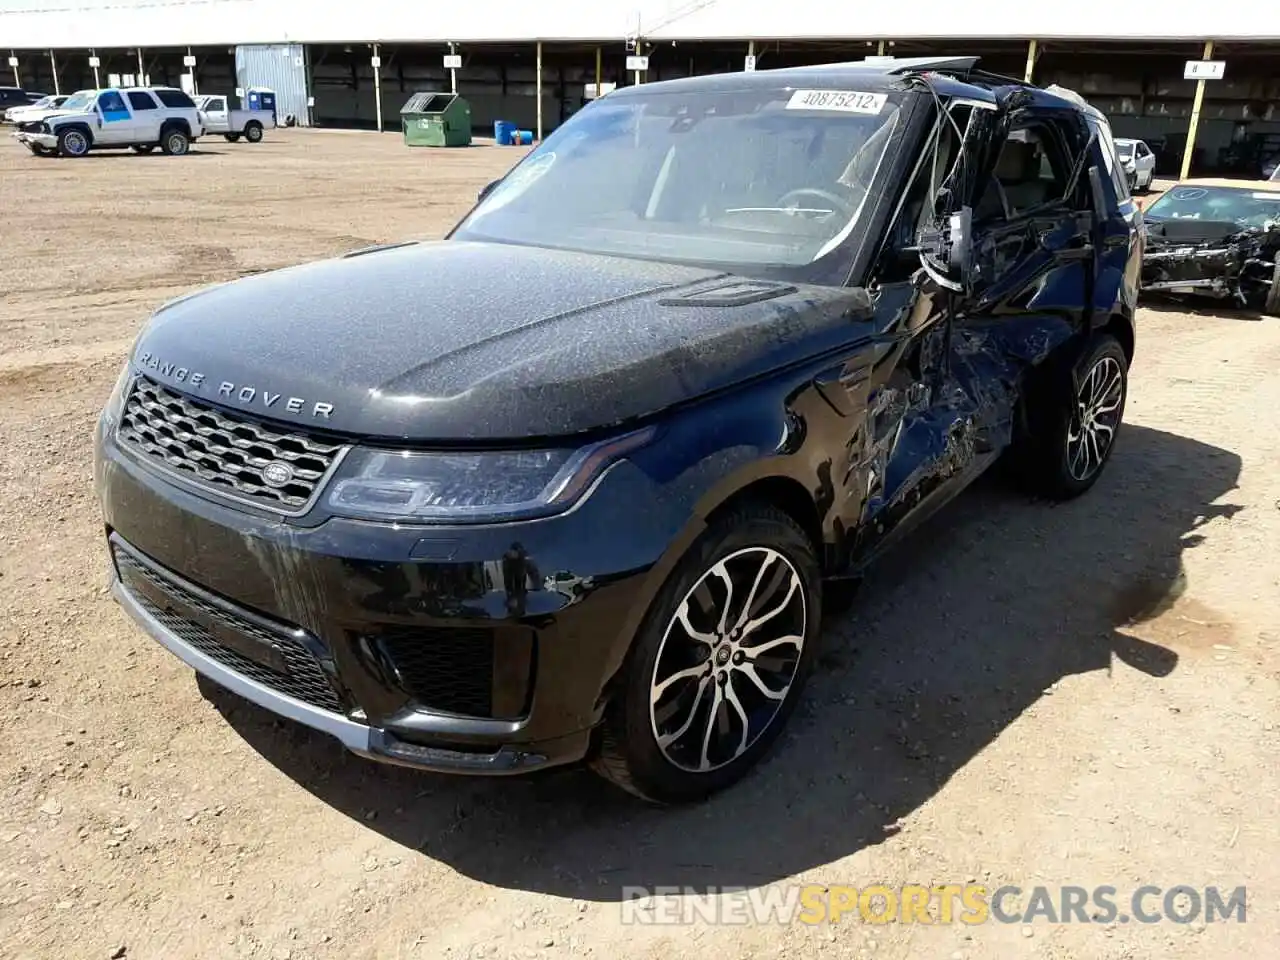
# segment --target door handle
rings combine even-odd
[[[1092,244],[1086,243],[1079,246],[1067,247],[1056,249],[1053,254],[1055,259],[1061,262],[1072,262],[1090,259],[1093,257],[1094,249]]]

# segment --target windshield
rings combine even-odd
[[[900,112],[899,95],[858,91],[807,91],[779,88],[738,91],[657,92],[603,98],[584,108],[517,166],[454,232],[455,239],[506,242],[704,265],[748,275],[837,284],[846,281],[853,257],[844,241],[854,235],[867,213]]]
[[[1136,144],[1131,141],[1116,140],[1115,143],[1117,153],[1122,161],[1131,160],[1134,156]]]
[[[69,110],[83,110],[89,108],[93,102],[96,91],[80,91],[70,96],[62,105],[62,109]]]
[[[1234,222],[1244,226],[1262,226],[1269,220],[1280,220],[1280,190],[1251,190],[1246,188],[1228,187],[1177,186],[1165,193],[1146,210],[1145,216],[1156,219],[1189,219]]]

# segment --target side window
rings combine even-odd
[[[1098,144],[1106,170],[1101,171],[1112,184],[1115,192],[1116,202],[1121,203],[1130,198],[1128,181],[1118,156],[1109,125],[1090,116],[1089,122],[1092,129],[1097,135]]]
[[[1067,196],[1075,159],[1081,149],[1068,123],[1054,119],[1034,116],[1022,119],[1012,128],[1000,150],[996,163],[975,210],[975,219],[979,222],[994,222],[1018,218],[1037,208],[1056,203],[1076,208],[1082,204],[1079,196]]]
[[[127,95],[131,107],[136,111],[140,111],[153,110],[158,109],[156,103],[148,93],[141,91],[131,91]]]
[[[99,95],[97,105],[105,120],[128,118],[130,113],[120,92],[115,90],[106,90]]]
[[[220,112],[226,109],[225,99],[218,97],[220,98],[213,98],[208,101],[207,110],[213,112]]]
[[[163,105],[170,108],[177,108],[194,109],[195,105],[191,98],[181,91],[172,89],[161,89],[154,92]]]

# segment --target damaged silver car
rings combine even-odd
[[[1200,179],[1180,182],[1157,199],[1144,213],[1148,239],[1143,261],[1141,292],[1206,297],[1280,317],[1280,266],[1277,262],[1280,251],[1280,182]]]

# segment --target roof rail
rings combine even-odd
[[[901,74],[928,70],[965,72],[973,70],[980,58],[976,56],[962,56],[958,57],[919,57],[901,58],[885,64],[887,73],[894,74]]]

